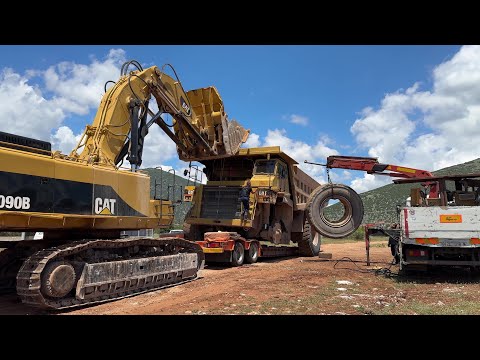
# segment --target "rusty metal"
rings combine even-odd
[[[369,233],[369,229],[368,225],[364,225],[364,232],[365,240],[366,252],[367,266],[370,266],[370,242]]]

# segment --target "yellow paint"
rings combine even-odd
[[[0,148],[0,163],[3,171],[7,172],[45,177],[54,177],[54,162],[51,156],[41,155],[33,153],[28,153],[13,149]]]
[[[90,229],[132,229],[130,230],[150,228],[165,227],[170,225],[173,219],[163,218],[161,219],[149,217],[120,217],[116,216],[88,215],[57,214],[33,213],[10,211],[0,211],[0,228],[15,231],[38,231],[62,229],[79,229],[83,230]]]
[[[223,248],[204,248],[202,247],[203,252],[206,253],[222,253],[224,252]]]
[[[452,215],[442,214],[444,215],[440,215],[440,223],[462,223],[462,215],[460,214],[450,214]]]
[[[100,213],[100,215],[112,215],[112,214],[108,208],[104,208]]]
[[[415,173],[416,171],[417,170],[409,168],[401,167],[397,167],[397,171],[405,173]]]

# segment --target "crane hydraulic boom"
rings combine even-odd
[[[316,231],[325,236],[333,238],[342,238],[350,235],[361,225],[364,213],[363,203],[361,197],[351,188],[345,185],[339,184],[334,184],[330,183],[318,187],[309,197],[306,207],[307,214],[310,224],[314,227]],[[434,177],[429,171],[394,165],[378,163],[377,158],[332,155],[327,158],[327,164],[322,164],[306,161],[305,159],[305,163],[324,166],[328,169],[336,168],[365,171],[369,174],[373,174],[401,178],[413,178],[422,180],[422,185],[429,188],[429,194],[430,198],[438,198],[439,194],[439,186],[437,181],[430,180]],[[337,219],[333,219],[325,215],[324,211],[328,206],[328,202],[333,199],[338,200],[343,205],[344,211],[342,215]]]
[[[317,165],[325,166],[329,169],[337,168],[344,169],[364,171],[370,174],[388,176],[398,178],[425,178],[424,186],[430,186],[430,197],[434,198],[438,197],[438,183],[434,181],[429,181],[428,178],[434,177],[429,171],[418,169],[395,165],[379,163],[377,158],[369,157],[363,157],[345,156],[333,155],[327,157],[327,164],[322,164],[316,163],[305,160],[305,163]]]

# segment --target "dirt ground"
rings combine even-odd
[[[207,265],[196,281],[111,302],[60,313],[40,311],[25,306],[13,295],[0,296],[0,314],[41,314],[86,315],[115,314],[121,315],[192,314],[204,315],[213,314],[350,314],[480,314],[480,305],[477,301],[480,291],[480,276],[463,270],[422,274],[406,278],[397,276],[399,266],[391,265],[391,256],[385,242],[374,242],[371,251],[371,267],[366,266],[365,244],[361,242],[322,245],[322,252],[332,253],[332,259],[310,258],[286,258],[261,261],[255,264],[234,268]],[[375,270],[389,268],[391,277],[388,272]]]

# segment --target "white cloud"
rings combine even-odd
[[[268,130],[263,146],[280,146],[281,150],[297,161],[299,163],[299,167],[319,182],[326,183],[325,168],[317,165],[304,164],[304,159],[313,162],[325,163],[326,157],[330,155],[337,155],[338,151],[327,146],[321,137],[316,144],[311,145],[299,140],[295,140],[288,137],[285,129],[277,129],[273,130]],[[332,174],[332,178],[337,175]]]
[[[116,80],[119,75],[120,64],[125,58],[125,52],[121,49],[112,49],[103,61],[92,58],[91,64],[87,65],[70,62],[63,62],[50,67],[45,71],[34,69],[26,70],[24,75],[20,74],[9,68],[2,69],[0,76],[0,130],[52,142],[54,148],[68,153],[72,150],[71,146],[75,137],[69,128],[62,126],[65,119],[72,114],[87,115],[92,108],[98,107],[103,93],[103,85],[108,80]],[[39,76],[40,82],[35,84],[32,79]],[[86,123],[90,123],[94,119],[86,119]]]
[[[242,147],[248,148],[255,147],[259,147],[260,145],[261,144],[259,135],[255,133],[250,133],[249,136],[244,144],[242,144]]]
[[[104,61],[100,61],[93,58],[91,64],[87,65],[73,62],[62,62],[56,65],[49,67],[43,74],[45,85],[47,90],[53,93],[59,106],[73,113],[83,115],[88,114],[90,108],[98,107],[101,99],[104,93],[104,86],[106,81],[110,80],[114,81],[118,79],[120,66],[125,60],[125,51],[121,49],[111,49]]]
[[[445,167],[472,160],[480,157],[480,148],[477,141],[480,136],[480,66],[480,46],[463,46],[452,58],[436,66],[433,71],[433,86],[431,90],[421,90],[420,82],[413,84],[410,88],[385,95],[378,109],[366,107],[350,129],[360,147],[367,148],[369,156],[378,157],[380,162],[402,165],[432,171]],[[368,175],[351,183],[359,189],[366,189],[378,183]]]
[[[290,115],[290,122],[294,124],[298,124],[299,125],[304,126],[308,125],[309,120],[308,117],[303,116],[301,115],[294,114]]]
[[[2,131],[24,136],[37,138],[46,141],[50,140],[50,132],[60,126],[66,115],[64,110],[58,107],[55,103],[44,98],[40,90],[35,86],[28,83],[28,78],[17,73],[13,69],[5,68],[0,72],[0,130]]]
[[[369,174],[365,173],[362,178],[356,178],[350,182],[350,187],[358,193],[362,193],[388,184],[392,183],[392,178],[384,176],[374,175]]]
[[[342,177],[347,180],[352,178],[352,172],[347,170],[343,170],[342,173]]]
[[[69,127],[65,126],[61,126],[51,137],[52,149],[56,149],[60,151],[65,154],[69,154],[75,147],[78,143],[82,134],[79,134],[75,136],[73,132]]]
[[[172,159],[177,157],[176,144],[155,124],[150,127],[149,132],[144,141],[144,146],[142,160],[142,167],[146,168],[159,166]]]

